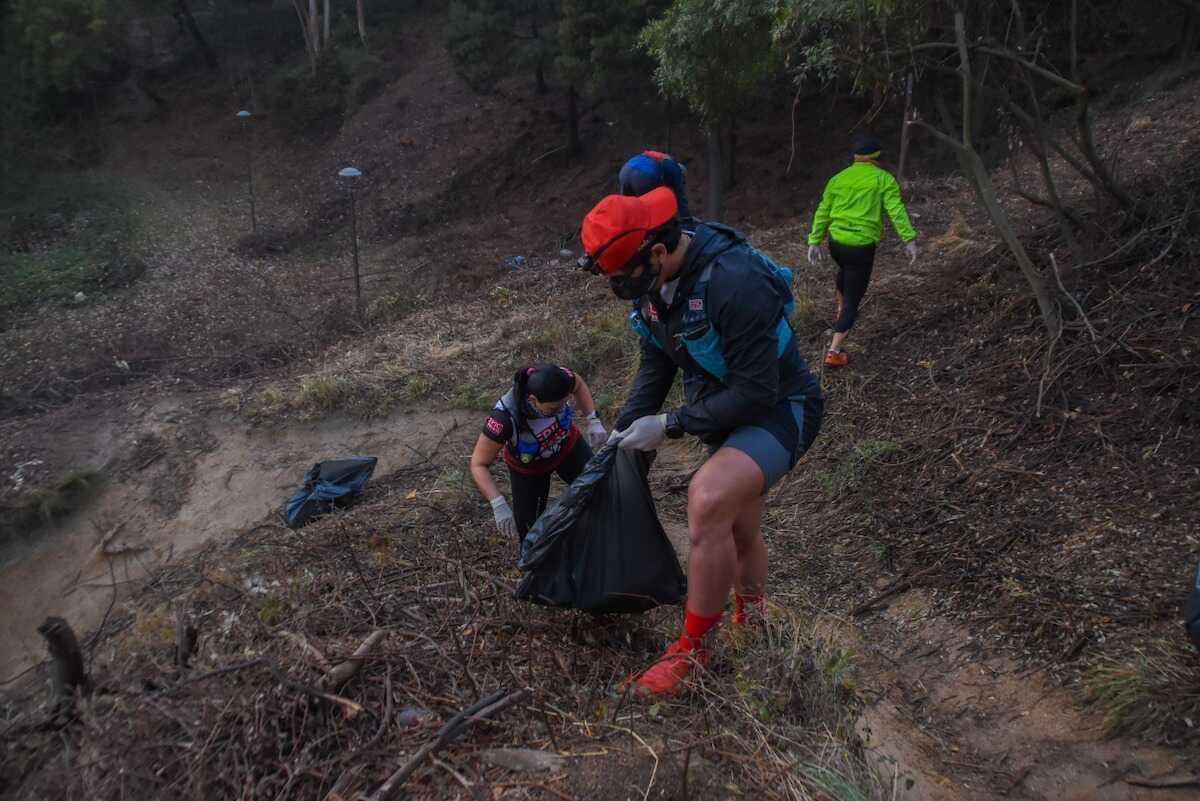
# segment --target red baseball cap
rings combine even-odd
[[[657,188],[642,196],[609,195],[602,199],[584,218],[580,236],[586,253],[594,259],[603,273],[612,274],[620,271],[634,256],[644,242],[646,234],[674,219],[678,208],[674,192],[667,186]]]

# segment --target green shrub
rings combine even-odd
[[[300,390],[300,405],[307,408],[324,411],[328,411],[337,407],[343,396],[342,387],[336,378],[321,376],[310,376],[302,380]]]
[[[103,273],[100,262],[78,248],[67,247],[39,253],[17,253],[0,255],[0,275],[3,275],[6,287],[0,307],[11,307],[37,304],[49,301],[68,301],[81,291],[96,283]]]
[[[0,294],[0,310],[49,302],[72,301],[78,291],[88,295],[130,284],[145,269],[141,262],[124,254],[136,228],[126,195],[109,181],[85,176],[52,176],[36,179],[27,173],[15,173],[11,182],[0,188],[0,272],[6,290]]]

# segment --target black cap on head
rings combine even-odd
[[[881,144],[878,138],[872,134],[866,133],[859,133],[854,138],[852,143],[854,150],[854,155],[865,156],[877,153],[881,151]]]
[[[528,369],[525,386],[528,392],[541,402],[548,403],[556,402],[561,400],[571,393],[575,385],[574,374],[554,364],[542,364]]]

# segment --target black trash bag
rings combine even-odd
[[[304,484],[293,493],[286,503],[284,511],[285,524],[290,528],[298,529],[319,515],[327,513],[337,504],[346,502],[362,491],[370,480],[377,462],[377,457],[354,457],[346,459],[324,461],[314,464],[305,476]]]
[[[524,538],[518,567],[525,573],[514,597],[543,605],[574,608],[594,613],[636,613],[664,604],[677,604],[686,596],[686,581],[674,550],[657,517],[652,496],[646,479],[649,463],[647,456],[605,446],[594,456],[564,494],[545,511]]]
[[[1190,594],[1185,604],[1184,610],[1186,627],[1189,638],[1196,648],[1200,650],[1200,567],[1198,567]]]

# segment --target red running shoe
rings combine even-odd
[[[635,689],[643,691],[651,695],[662,695],[675,696],[682,692],[684,683],[690,674],[693,664],[706,665],[708,660],[707,650],[700,648],[690,650],[677,639],[667,649],[663,657],[635,678]]]
[[[848,353],[844,351],[834,351],[830,350],[824,358],[824,364],[827,366],[833,366],[835,367],[848,365],[849,359]]]

